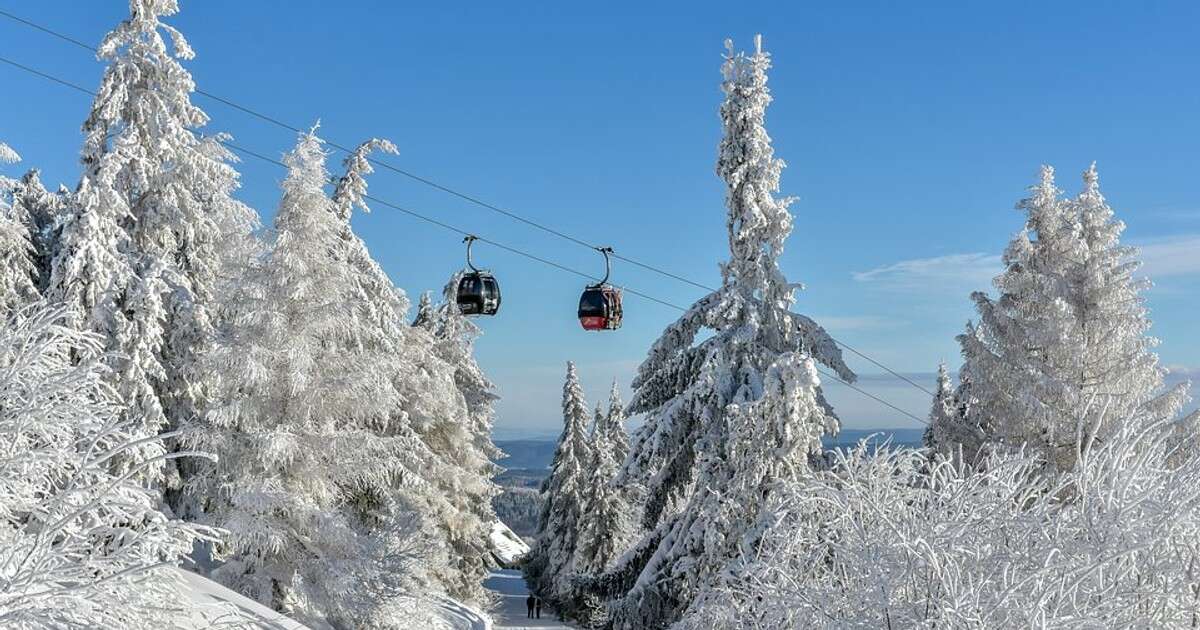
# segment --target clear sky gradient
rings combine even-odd
[[[1023,219],[1013,208],[1043,162],[1058,167],[1060,186],[1074,195],[1082,169],[1097,160],[1105,193],[1128,226],[1127,241],[1144,247],[1155,289],[1148,296],[1163,361],[1180,377],[1200,373],[1200,332],[1195,324],[1200,273],[1200,4],[1188,2],[919,3],[541,3],[246,2],[182,0],[183,12],[173,20],[198,53],[187,65],[201,88],[303,127],[321,121],[323,136],[349,146],[374,135],[394,140],[402,152],[391,163],[595,243],[710,285],[719,283],[718,262],[727,256],[722,185],[712,172],[719,135],[719,66],[725,37],[747,48],[758,31],[775,59],[768,124],[778,155],[787,161],[782,193],[796,196],[796,226],[782,264],[790,279],[807,284],[796,308],[892,368],[929,382],[939,359],[958,366],[955,336],[973,313],[967,294],[988,287],[1000,253]],[[630,295],[625,327],[617,333],[584,333],[573,316],[583,280],[481,244],[476,259],[499,274],[506,296],[501,316],[482,322],[478,358],[500,387],[498,436],[557,432],[564,362],[577,361],[591,400],[600,399],[614,377],[625,389],[650,343],[679,313]],[[53,183],[74,184],[87,97],[0,64],[0,136]],[[460,237],[383,207],[355,218],[355,226],[392,277],[412,297],[440,286],[464,262]],[[386,171],[371,179],[372,194],[576,268],[603,273],[600,255]],[[97,85],[102,66],[81,49],[0,17],[0,55],[90,87]],[[0,1],[1,8],[94,44],[127,13],[126,2]],[[276,157],[291,147],[293,134],[198,96],[213,121],[206,132],[229,131],[238,143]],[[914,422],[834,383],[826,389],[849,427],[914,426]],[[928,397],[856,357],[848,357],[869,390],[924,418]],[[696,288],[618,262],[613,280],[685,306],[702,295]],[[248,158],[241,166],[244,199],[269,218],[277,201],[280,169]]]

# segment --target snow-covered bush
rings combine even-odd
[[[133,480],[139,466],[155,466],[162,462],[140,461],[121,477],[112,472],[112,460],[137,448],[136,425],[123,421],[113,392],[106,383],[99,337],[63,326],[64,312],[34,305],[14,313],[0,330],[0,628],[159,628],[179,615],[182,604],[170,566],[179,564],[197,538],[210,538],[212,532],[166,518],[158,509],[158,496]]]
[[[1178,449],[1197,440],[1193,425],[1135,418],[1113,423],[1116,438],[1078,453],[1078,466],[1057,476],[1042,475],[1041,449],[990,453],[980,472],[970,472],[944,458],[931,465],[923,451],[887,448],[840,453],[834,469],[796,479],[772,498],[775,508],[759,553],[727,571],[720,584],[698,598],[679,628],[973,628],[1006,627],[1073,628],[1194,628],[1200,619],[1200,458],[1176,456]]]

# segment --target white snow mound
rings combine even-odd
[[[490,537],[491,550],[500,562],[507,566],[512,566],[522,557],[530,551],[530,547],[506,525],[500,521],[495,521],[492,526]]]
[[[196,609],[188,619],[180,620],[180,627],[198,630],[223,626],[272,630],[309,630],[306,626],[248,598],[199,575],[183,569],[176,569],[183,583],[183,596],[191,600]]]

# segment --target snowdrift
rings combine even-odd
[[[492,526],[490,534],[491,553],[504,568],[513,568],[521,558],[530,551],[530,547],[502,521],[496,521]]]
[[[196,609],[189,618],[179,620],[179,627],[200,630],[212,628],[250,628],[262,630],[319,630],[304,625],[269,608],[195,573],[182,569],[175,569],[183,583],[183,596],[193,603]],[[434,605],[435,614],[442,619],[436,628],[413,628],[413,630],[492,630],[492,621],[488,615],[448,597],[439,597]]]
[[[276,630],[310,630],[308,627],[250,599],[195,573],[177,568],[177,572],[183,582],[183,596],[195,604],[196,610],[188,619],[180,620],[181,627],[199,630],[227,625],[231,627]]]

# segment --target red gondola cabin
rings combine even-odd
[[[578,317],[582,326],[586,330],[614,330],[620,328],[622,321],[621,289],[604,283],[588,286],[581,296],[578,311]]]

